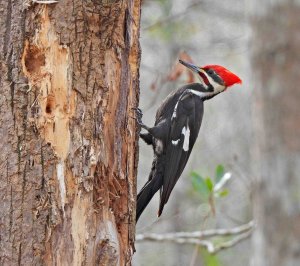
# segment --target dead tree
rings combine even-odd
[[[138,106],[139,92],[139,69],[140,55],[139,38],[140,16],[140,0],[118,1],[91,0],[85,1],[70,0],[50,1],[46,4],[38,3],[47,1],[0,0],[0,50],[0,86],[1,90],[0,105],[0,135],[1,139],[0,168],[1,172],[0,183],[0,265],[130,265],[134,241],[137,152],[136,122],[132,118],[132,107]]]

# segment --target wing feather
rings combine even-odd
[[[158,216],[160,216],[163,210],[164,206],[167,202],[172,191],[175,185],[183,171],[187,162],[196,139],[198,135],[201,123],[203,110],[203,105],[202,101],[200,102],[198,97],[190,93],[185,93],[180,97],[176,106],[176,111],[178,115],[173,115],[172,118],[170,131],[168,141],[166,144],[166,157],[168,160],[164,170],[163,183],[161,193],[160,208],[159,206]]]

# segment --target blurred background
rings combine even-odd
[[[257,225],[252,235],[238,244],[211,255],[205,249],[189,244],[178,244],[170,242],[137,242],[133,265],[138,266],[164,265],[168,266],[195,265],[215,266],[222,265],[300,265],[300,169],[300,116],[300,99],[297,73],[299,73],[300,21],[300,8],[296,1],[242,1],[227,0],[223,1],[211,0],[144,0],[142,6],[141,36],[142,58],[140,70],[140,86],[141,90],[140,107],[144,112],[143,122],[147,125],[153,125],[157,108],[166,96],[175,89],[194,80],[188,72],[177,66],[178,57],[191,60],[197,65],[216,64],[222,65],[237,74],[243,80],[243,84],[231,88],[209,101],[205,102],[205,112],[199,136],[184,172],[175,187],[161,217],[157,219],[159,192],[153,199],[137,224],[137,234],[204,230],[221,228],[226,229],[237,227],[254,220]],[[148,178],[154,153],[151,147],[140,141],[140,155],[138,173],[138,191],[142,187]],[[198,179],[208,179],[217,184],[216,171],[231,172],[231,178],[222,189],[222,193],[212,195],[213,205],[209,193],[200,193],[207,188],[197,186]],[[215,238],[213,243],[221,243],[224,239]]]

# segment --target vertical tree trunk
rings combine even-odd
[[[252,46],[252,67],[254,84],[253,89],[255,96],[254,114],[256,125],[256,149],[254,158],[256,179],[254,213],[258,222],[258,226],[253,239],[254,249],[253,266],[267,266],[300,265],[300,248],[299,244],[300,234],[299,226],[300,220],[300,202],[299,198],[300,178],[300,104],[299,71],[300,59],[299,54],[300,40],[299,36],[300,20],[300,5],[293,1],[253,1],[255,6],[252,13],[253,42]]]
[[[139,42],[140,0],[119,1],[91,0],[86,1],[72,0],[60,0],[58,4],[44,5],[21,0],[0,0],[0,50],[0,85],[1,89],[0,106],[0,135],[1,139],[0,168],[1,172],[0,185],[0,265],[121,265],[130,264],[134,240],[137,143],[136,125],[131,116],[131,108],[138,106],[139,90],[139,67],[140,53]]]

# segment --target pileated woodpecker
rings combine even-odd
[[[179,60],[179,62],[197,74],[201,82],[186,85],[174,91],[166,98],[157,111],[155,125],[151,128],[142,123],[142,113],[138,108],[137,115],[137,121],[141,127],[145,129],[148,133],[141,133],[140,136],[146,143],[153,146],[154,152],[154,158],[151,171],[148,180],[137,196],[137,202],[136,221],[140,216],[156,192],[161,188],[160,197],[160,203],[158,213],[158,218],[162,213],[163,209],[169,198],[170,194],[183,171],[198,135],[200,128],[204,109],[203,105],[204,101],[212,98],[225,90],[232,85],[242,82],[240,78],[222,66],[216,65],[209,65],[201,67]]]

